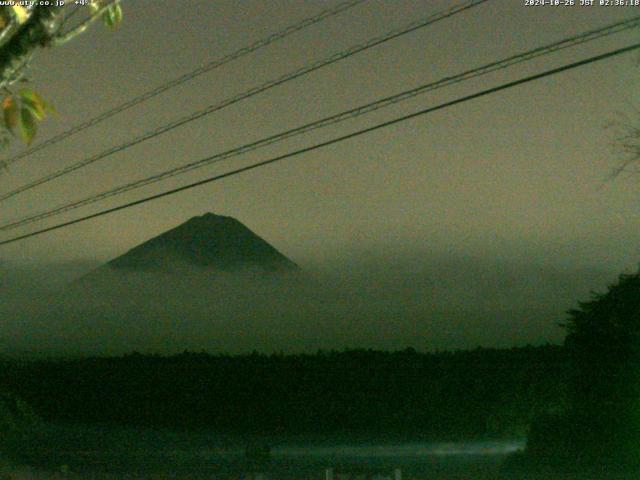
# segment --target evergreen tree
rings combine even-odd
[[[568,331],[565,344],[571,359],[571,421],[572,433],[579,451],[588,456],[620,458],[637,462],[640,455],[640,366],[640,272],[633,274],[624,274],[619,276],[618,282],[610,286],[605,294],[594,294],[591,300],[579,303],[579,308],[570,310],[566,327]]]

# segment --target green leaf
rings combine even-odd
[[[20,130],[23,138],[26,143],[30,144],[35,136],[37,131],[37,121],[35,116],[33,115],[32,110],[25,106],[21,109],[20,122]]]
[[[89,5],[89,6],[91,13],[91,14],[95,14],[100,8],[100,2],[96,0],[97,1],[92,1]]]
[[[17,103],[12,96],[8,96],[3,100],[2,105],[4,121],[6,128],[13,134],[15,134],[14,130],[18,123],[19,112]]]
[[[29,17],[28,10],[23,6],[12,6],[13,12],[15,16],[16,20],[20,25],[24,23],[28,18]]]
[[[121,22],[123,17],[122,9],[119,3],[115,3],[110,6],[106,10],[103,15],[103,20],[106,26],[110,28],[117,28]]]
[[[20,93],[23,103],[23,105],[29,108],[38,120],[43,120],[48,112],[55,112],[55,110],[38,94],[32,90],[28,89],[23,89]]]
[[[43,101],[42,97],[39,95],[34,91],[30,89],[25,88],[20,91],[20,96],[23,100],[30,101],[35,103],[38,102],[42,103]]]
[[[23,105],[23,109],[25,108],[29,110],[32,116],[38,121],[42,121],[44,118],[44,113],[42,110],[38,110],[33,107],[33,106],[26,102],[24,102]]]

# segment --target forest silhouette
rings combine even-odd
[[[60,438],[52,438],[40,425],[114,427],[163,429],[249,436],[338,435],[342,437],[432,441],[529,437],[525,451],[506,461],[505,469],[546,468],[582,471],[593,466],[631,468],[639,467],[640,419],[640,272],[620,275],[617,282],[570,311],[563,325],[568,333],[564,344],[496,349],[492,348],[424,353],[411,348],[393,352],[368,349],[320,350],[314,354],[254,353],[239,355],[187,351],[173,355],[131,353],[121,356],[33,359],[2,358],[0,383],[3,438],[3,449],[21,461],[36,463],[60,445]]]

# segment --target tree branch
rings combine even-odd
[[[8,24],[4,27],[0,33],[0,47],[1,47],[8,43],[11,39],[30,18],[33,14],[34,7],[31,5],[24,7],[27,14],[27,17],[23,20],[21,22],[14,10],[10,7],[3,7],[6,9],[4,11],[9,18]]]
[[[16,82],[20,77],[19,73],[29,62],[37,48],[50,45],[51,40],[57,32],[62,15],[62,7],[48,7],[35,7],[28,18],[0,48],[0,88],[6,87]]]
[[[65,33],[56,35],[52,40],[52,45],[55,46],[63,45],[85,31],[90,25],[98,19],[113,5],[120,3],[122,0],[112,0],[104,5],[77,26]]]

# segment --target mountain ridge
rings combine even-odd
[[[169,273],[178,271],[183,267],[194,267],[227,272],[234,272],[247,270],[268,273],[298,270],[299,266],[292,261],[239,221],[232,217],[207,213],[195,217],[136,246],[90,273],[86,277],[93,277],[106,270],[125,272],[158,272]]]

